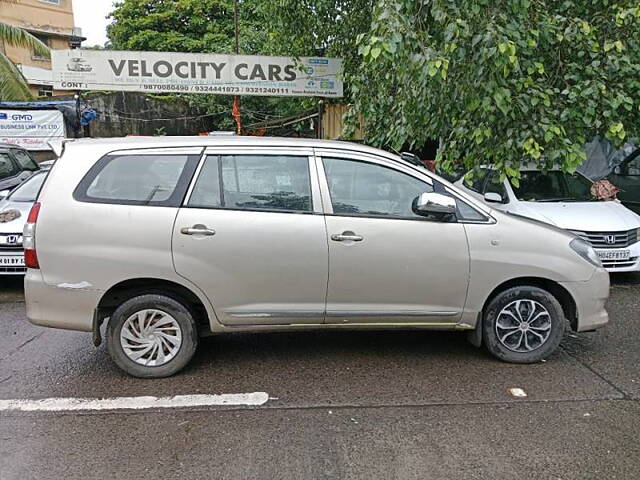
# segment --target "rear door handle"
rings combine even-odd
[[[185,227],[181,228],[180,232],[185,235],[196,235],[211,236],[216,234],[215,230],[207,228],[205,225],[197,224],[191,227]]]
[[[342,242],[344,241],[348,241],[359,242],[363,240],[363,237],[355,234],[355,233],[348,231],[346,231],[341,234],[335,234],[331,235],[331,239],[334,241]]]

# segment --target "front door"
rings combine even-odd
[[[176,219],[173,235],[173,252],[176,271],[199,287],[210,299],[220,322],[226,325],[291,324],[323,323],[328,269],[326,232],[320,205],[315,212],[312,191],[317,190],[317,177],[310,167],[310,156],[302,153],[273,153],[210,154],[204,160],[195,183]]]
[[[464,226],[459,223],[426,218],[414,215],[411,202],[422,193],[434,190],[432,185],[423,179],[380,163],[354,158],[323,156],[322,163],[326,177],[321,183],[331,207],[326,216],[329,248],[329,279],[327,297],[327,323],[424,324],[450,326],[459,321],[465,303],[469,274],[469,253]]]

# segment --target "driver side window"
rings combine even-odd
[[[508,203],[508,195],[504,183],[500,178],[500,174],[493,172],[486,183],[484,189],[483,194],[490,193],[496,193],[500,195],[504,203]]]
[[[413,212],[412,207],[414,199],[424,192],[433,192],[433,187],[429,184],[407,174],[379,165],[355,160],[335,158],[324,158],[323,162],[329,188],[334,214],[341,215],[351,215],[374,216],[401,218],[415,218],[419,216]]]
[[[626,168],[626,172],[627,176],[632,176],[636,177],[640,176],[640,156],[639,156],[627,164]]]

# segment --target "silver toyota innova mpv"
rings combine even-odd
[[[101,325],[106,324],[107,349],[116,364],[132,376],[163,377],[176,373],[191,360],[201,336],[220,333],[326,329],[441,329],[465,331],[474,345],[483,345],[496,357],[507,362],[528,363],[541,361],[559,347],[566,323],[577,332],[594,330],[609,321],[604,306],[609,293],[609,277],[590,245],[570,232],[491,209],[430,172],[384,151],[349,143],[297,139],[232,137],[202,138],[163,137],[68,141],[44,184],[24,229],[27,318],[36,325],[91,332],[96,345],[101,343]]]

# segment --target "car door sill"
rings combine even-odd
[[[351,329],[378,329],[382,330],[391,329],[429,329],[452,330],[472,330],[474,327],[465,323],[433,322],[374,322],[358,323],[355,322],[351,323],[309,323],[265,324],[249,324],[223,325],[227,331],[270,331],[282,330],[284,331],[292,329],[298,330],[313,329],[342,329],[346,330]]]

